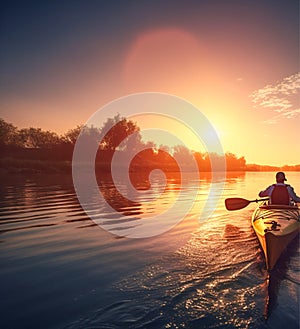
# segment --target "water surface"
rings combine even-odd
[[[201,210],[206,200],[211,183],[209,175],[193,175],[180,186],[177,179],[170,180],[164,194],[159,177],[154,177],[152,190],[141,195],[138,201],[124,204],[124,198],[118,198],[111,183],[103,178],[101,188],[120,214],[107,211],[105,207],[98,212],[105,221],[120,221],[120,234],[114,235],[105,231],[88,218],[78,202],[71,177],[56,175],[3,177],[1,186],[0,239],[1,328],[212,328],[299,328],[299,239],[293,242],[281,259],[273,274],[268,288],[264,260],[250,221],[255,204],[235,212],[228,212],[224,207],[224,198],[235,196],[255,199],[259,191],[273,182],[275,173],[233,173],[227,176],[224,190],[220,191],[221,199],[211,217],[205,221],[201,219]],[[147,217],[171,205],[178,190],[184,188],[184,193],[180,202],[190,202],[190,192],[198,191],[195,204],[181,224],[170,231],[153,239],[129,239],[121,237],[122,225],[128,215]],[[288,181],[300,193],[300,173],[287,173]],[[267,320],[263,317],[268,294],[270,298],[270,315]],[[140,190],[145,187],[141,181]],[[154,200],[157,193],[159,200]]]

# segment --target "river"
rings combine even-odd
[[[248,172],[244,173],[230,173],[226,177],[216,178],[212,185],[210,175],[190,174],[186,180],[168,179],[166,188],[160,179],[161,175],[152,175],[152,189],[148,191],[141,181],[139,199],[125,204],[108,180],[101,178],[101,191],[116,209],[115,213],[104,206],[98,211],[102,222],[108,225],[103,228],[89,218],[78,201],[73,185],[72,177],[60,175],[7,175],[1,178],[0,243],[0,289],[1,293],[0,328],[60,328],[64,329],[93,328],[282,328],[299,328],[299,290],[300,284],[299,239],[294,240],[280,260],[271,277],[271,284],[267,286],[267,274],[261,249],[251,226],[251,216],[257,204],[252,203],[247,207],[238,211],[228,212],[223,205],[226,197],[256,198],[259,191],[274,182],[274,173]],[[128,238],[122,234],[123,224],[128,224],[127,215],[141,220],[166,209],[173,203],[178,192],[183,190],[176,213],[185,218],[176,226],[159,236],[144,238]],[[213,211],[207,219],[202,212],[213,184],[219,192],[214,195]],[[300,194],[300,173],[287,172],[288,183]],[[106,229],[113,221],[119,223],[113,234]],[[270,299],[268,319],[263,315],[269,295]],[[190,210],[179,213],[186,203],[194,205]]]

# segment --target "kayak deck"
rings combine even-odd
[[[299,217],[300,215],[300,211],[298,207],[294,206],[270,205],[262,205],[256,209],[252,217],[252,225],[264,252],[268,272],[272,270],[280,256],[289,243],[298,235],[300,227]]]

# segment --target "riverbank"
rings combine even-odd
[[[0,158],[0,173],[5,174],[35,174],[48,173],[46,174],[55,173],[72,174],[72,161],[68,160],[50,160],[28,159],[9,157]],[[250,164],[246,164],[244,170],[233,170],[227,167],[227,171],[258,172],[290,171],[299,172],[300,170],[300,165],[287,166],[287,165],[281,167],[265,165]],[[130,172],[141,172],[150,171],[156,168],[159,168],[167,172],[176,172],[180,169],[172,163],[166,164],[162,164],[154,161],[152,162],[148,161],[147,163],[136,164],[130,168]],[[96,172],[110,172],[110,162],[104,160],[103,162],[97,161],[95,166]],[[187,166],[186,171],[191,171]],[[200,170],[201,171],[209,171],[207,170]]]
[[[71,161],[58,161],[42,160],[20,159],[7,157],[0,159],[0,172],[3,174],[7,173],[8,174],[35,174],[46,173],[64,173],[66,174],[71,173],[72,170]]]

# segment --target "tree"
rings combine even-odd
[[[194,160],[193,155],[189,149],[186,146],[182,145],[175,145],[173,149],[173,156],[184,169],[188,169],[193,168]]]
[[[70,144],[75,145],[77,139],[80,133],[84,126],[84,125],[80,124],[82,125],[77,125],[76,128],[68,130],[62,137],[62,141]]]
[[[138,131],[137,133],[130,136],[126,142],[126,144],[124,148],[124,151],[128,153],[134,153],[140,150],[145,144],[143,143],[141,134]]]
[[[199,152],[195,152],[194,155],[194,157],[197,163],[198,167],[198,169],[202,172],[210,172],[211,170],[211,163],[209,155],[207,152],[203,153]]]
[[[115,150],[123,140],[132,134],[141,131],[137,124],[130,120],[121,117],[119,113],[112,118],[107,119],[103,126],[101,130],[101,135],[102,139],[100,143],[100,148],[106,150]],[[141,139],[136,139],[139,140]]]
[[[243,157],[237,158],[237,156],[235,154],[228,152],[226,154],[226,159],[227,169],[233,171],[245,170],[246,164],[245,158]]]
[[[18,137],[17,128],[13,125],[11,123],[7,123],[4,119],[0,118],[0,145],[17,145],[18,143]]]
[[[59,136],[56,133],[48,131],[44,131],[40,128],[34,128],[30,127],[32,128],[25,128],[20,130],[18,134],[23,146],[29,148],[50,148],[54,146],[59,144],[60,140]]]

